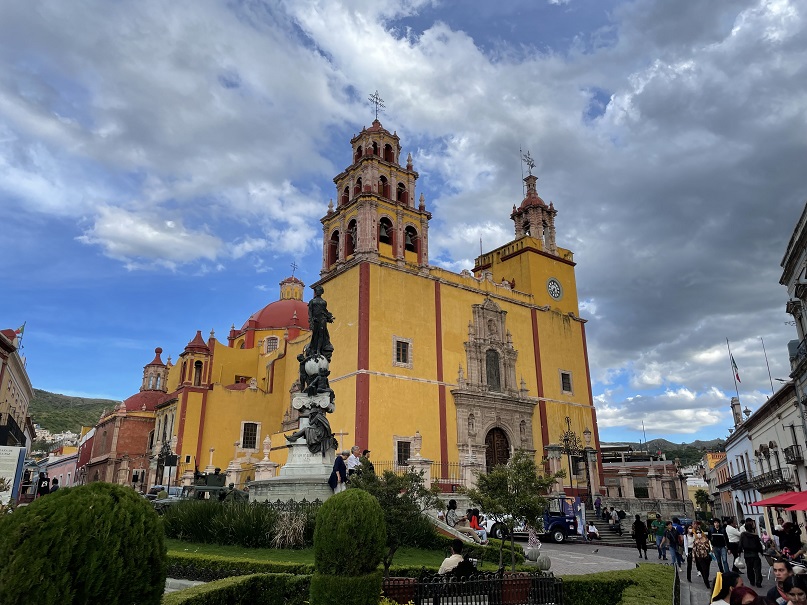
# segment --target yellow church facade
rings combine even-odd
[[[323,241],[320,281],[328,307],[336,320],[328,326],[334,349],[328,379],[337,399],[329,420],[341,446],[371,449],[373,460],[403,465],[416,454],[436,462],[436,473],[447,473],[447,467],[475,460],[483,467],[505,462],[516,448],[531,451],[547,471],[565,468],[578,478],[564,480],[566,493],[598,492],[602,474],[596,456],[589,456],[591,478],[581,480],[580,450],[569,454],[569,433],[594,435],[591,450],[600,449],[586,347],[585,319],[580,318],[572,252],[556,246],[555,208],[538,197],[535,176],[525,178],[527,194],[513,210],[514,240],[477,258],[472,270],[455,273],[429,264],[429,214],[423,196],[416,198],[417,178],[410,155],[402,162],[399,138],[376,121],[351,140],[351,165],[334,179],[337,196],[322,219]],[[240,329],[232,328],[225,343],[197,334],[169,370],[164,402],[158,406],[153,445],[155,454],[167,443],[178,456],[178,476],[189,477],[195,467],[239,470],[241,483],[254,478],[254,464],[265,457],[266,436],[272,441],[268,458],[279,465],[285,461],[285,434],[297,427],[297,417],[289,402],[299,387],[299,355],[310,338],[303,283],[293,277],[281,282],[281,298],[250,317]],[[562,456],[557,452],[565,436],[567,447]]]

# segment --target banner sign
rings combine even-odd
[[[10,500],[18,498],[21,478],[23,473],[26,448],[22,447],[0,446],[0,484],[3,484],[0,489],[7,488],[3,491],[0,491],[0,504],[8,504]]]

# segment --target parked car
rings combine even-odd
[[[168,498],[180,498],[182,491],[182,486],[173,486],[153,485],[148,491],[145,496],[147,499],[152,501],[157,499],[157,495],[164,490],[168,493]]]

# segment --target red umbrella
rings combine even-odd
[[[807,493],[803,492],[799,492],[798,494],[800,498],[793,502],[786,510],[807,511]]]

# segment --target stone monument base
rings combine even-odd
[[[324,501],[334,494],[327,482],[333,468],[335,453],[333,449],[327,450],[324,457],[319,453],[314,454],[309,451],[305,439],[301,437],[294,442],[290,442],[287,463],[281,467],[278,476],[249,483],[249,502],[280,501],[285,502],[289,500],[300,501],[304,499],[310,502],[316,500]],[[307,424],[307,418],[301,418],[301,427]]]

